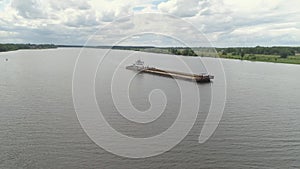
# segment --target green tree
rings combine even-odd
[[[245,55],[245,54],[246,53],[242,52],[239,54],[241,55],[241,59],[243,59]]]
[[[280,52],[280,57],[283,58],[287,58],[288,57],[288,53],[286,52]]]

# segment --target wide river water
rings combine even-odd
[[[223,116],[216,131],[209,140],[202,144],[198,143],[199,134],[209,108],[211,88],[218,87],[217,81],[221,74],[214,74],[217,80],[211,84],[198,84],[199,91],[205,97],[201,102],[198,119],[188,135],[180,143],[170,150],[157,156],[138,159],[126,158],[109,153],[93,142],[84,131],[79,122],[74,108],[72,94],[72,77],[77,56],[81,50],[77,48],[61,48],[45,50],[22,50],[0,54],[0,168],[73,168],[102,168],[122,169],[143,168],[275,168],[300,168],[300,82],[298,78],[300,74],[300,65],[294,65],[241,61],[222,59],[227,83],[227,96]],[[96,86],[95,91],[98,104],[102,109],[111,126],[117,130],[131,137],[150,137],[167,130],[177,117],[180,100],[180,95],[178,87],[173,79],[158,76],[143,74],[135,77],[129,87],[130,99],[135,108],[141,111],[149,110],[150,104],[148,99],[150,92],[154,89],[160,89],[165,92],[167,100],[166,110],[160,118],[152,123],[142,125],[126,121],[122,116],[118,115],[111,98],[109,88],[112,69],[122,61],[122,56],[135,55],[142,56],[145,62],[171,69],[170,65],[176,65],[168,60],[176,56],[146,53],[138,53],[131,51],[113,51],[110,55],[111,59],[107,60],[99,69],[99,73],[96,77]],[[85,58],[96,57],[105,53],[100,49],[87,49],[82,54]],[[201,58],[208,65],[213,65],[218,59],[211,58]],[[120,69],[127,73],[117,78],[126,79],[132,72],[123,68]],[[193,82],[183,82],[184,87],[188,87]],[[103,137],[109,137],[109,133],[102,133]],[[124,109],[127,109],[126,105],[121,105]],[[194,59],[190,58],[191,64]],[[123,93],[118,93],[120,97]]]

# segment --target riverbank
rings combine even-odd
[[[259,47],[261,46],[253,47],[249,47],[219,48],[206,48],[172,47],[165,47],[143,46],[89,46],[65,45],[43,44],[0,44],[0,52],[13,51],[21,49],[46,49],[62,47],[75,47],[80,48],[84,47],[93,48],[106,49],[131,50],[145,52],[178,55],[196,57],[211,57],[242,60],[277,63],[296,64],[300,64],[300,47]]]
[[[21,49],[44,49],[57,48],[57,46],[53,44],[0,44],[0,52],[4,52],[20,50]]]
[[[277,46],[269,47],[255,46],[257,47],[247,47],[217,48],[217,50],[219,57],[223,58],[234,59],[244,60],[255,61],[266,62],[281,63],[296,64],[300,64],[300,48],[298,47]]]
[[[153,53],[169,54],[186,56],[199,57],[211,57],[242,60],[277,63],[296,64],[300,64],[300,47],[264,47],[256,46],[258,47],[238,48],[240,47],[232,48],[192,48],[174,47],[170,48],[168,47],[164,48],[156,47],[115,47],[112,49],[131,50],[146,52]]]
[[[290,56],[289,56],[286,58],[282,58],[278,55],[271,55],[253,54],[245,54],[243,57],[239,55],[235,55],[229,54],[225,55],[219,54],[220,58],[232,59],[241,60],[253,61],[266,62],[278,63],[295,64],[300,64],[300,55]]]

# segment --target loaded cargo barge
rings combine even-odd
[[[144,66],[144,62],[140,60],[137,60],[136,63],[126,67],[126,69],[137,71],[140,73],[146,73],[158,75],[168,77],[186,80],[195,81],[199,83],[207,83],[211,82],[211,79],[214,79],[214,76],[205,74],[192,74],[174,71],[166,70],[164,70],[152,67]]]

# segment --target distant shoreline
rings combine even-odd
[[[295,64],[300,64],[300,47],[260,47],[262,46],[251,47],[217,48],[208,48],[210,47],[202,48],[198,48],[176,47],[155,47],[147,46],[143,47],[133,46],[117,46],[112,49],[126,50],[130,50],[153,53],[168,54],[187,56],[198,57],[209,57],[241,60],[276,63]]]
[[[194,48],[182,47],[165,47],[143,46],[93,46],[71,45],[65,45],[43,44],[0,44],[0,52],[16,51],[22,49],[42,49],[65,48],[83,48],[110,49],[127,50],[131,50],[152,53],[169,54],[186,56],[199,57],[210,57],[231,59],[252,61],[267,62],[277,63],[296,64],[300,64],[300,47],[263,47],[259,46],[253,47],[236,47],[220,48],[198,47]]]
[[[57,46],[53,44],[14,44],[8,43],[6,44],[0,44],[0,52],[4,52],[15,51],[23,49],[46,49],[57,48]]]

